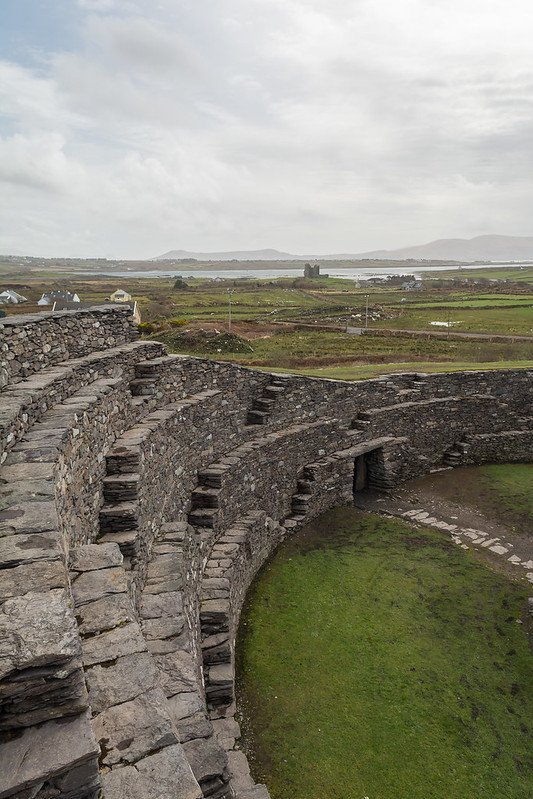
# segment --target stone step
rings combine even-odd
[[[275,384],[271,383],[273,384],[268,385],[264,388],[263,393],[266,397],[270,397],[275,399],[286,390],[284,386]]]
[[[217,508],[218,506],[219,489],[205,486],[200,486],[192,491],[192,505],[193,509],[202,508]]]
[[[297,482],[298,493],[303,494],[312,494],[312,481],[305,479],[299,479]]]
[[[220,488],[222,484],[222,475],[224,474],[224,470],[220,468],[212,467],[204,469],[198,471],[198,480],[200,485],[215,488]]]
[[[100,524],[100,531],[102,535],[112,532],[129,531],[138,529],[138,505],[134,502],[119,502],[105,505],[101,508],[99,516]]]
[[[264,424],[267,422],[269,414],[263,411],[252,410],[248,412],[247,421],[248,424]]]
[[[291,503],[291,507],[293,514],[306,514],[309,509],[309,503],[312,498],[310,494],[297,494],[292,497]]]
[[[275,403],[275,399],[266,398],[262,397],[253,401],[252,411],[263,411],[268,412],[272,407]]]
[[[106,455],[106,471],[107,475],[134,473],[140,463],[140,450],[136,447],[131,447],[118,445],[112,448]]]
[[[294,507],[294,504],[307,505],[309,502],[312,496],[311,494],[303,493],[297,493],[299,494],[294,494],[292,498],[292,503]]]
[[[148,396],[153,394],[155,389],[153,380],[149,378],[135,378],[130,383],[130,390],[133,396],[139,397],[140,396]]]
[[[370,420],[357,418],[351,421],[351,426],[352,430],[364,430],[370,425]]]
[[[131,568],[130,562],[131,558],[135,556],[137,551],[137,530],[130,530],[128,531],[111,532],[101,535],[98,540],[98,543],[110,543],[117,544],[124,559],[123,565],[126,570]]]
[[[162,365],[171,359],[167,356],[162,356],[154,359],[138,362],[135,366],[135,374],[137,378],[146,378],[150,377],[153,378],[159,374]]]
[[[51,797],[91,797],[99,795],[98,755],[100,751],[91,726],[90,712],[85,711],[65,718],[49,720],[40,725],[26,728],[10,739],[2,743],[0,792],[2,796],[23,799],[39,795]],[[40,791],[45,783],[44,791]]]
[[[219,509],[214,508],[198,508],[191,511],[188,516],[189,523],[197,527],[213,528],[215,523],[216,517]]]
[[[115,474],[106,476],[103,480],[103,494],[105,501],[113,503],[133,500],[137,499],[140,476],[138,473],[127,473],[125,474]]]

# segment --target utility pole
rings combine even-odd
[[[368,328],[368,305],[369,295],[367,294],[365,298],[366,299],[365,314],[365,328]]]
[[[228,332],[231,333],[232,313],[232,309],[231,300],[232,290],[228,288]]]

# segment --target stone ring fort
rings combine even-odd
[[[531,401],[533,373],[523,370],[387,376],[356,383],[272,374],[206,359],[166,355],[162,344],[141,341],[127,311],[104,307],[97,310],[17,316],[0,320],[0,563],[0,797],[15,799],[125,799],[268,798],[268,789],[249,780],[246,759],[236,745],[234,681],[235,635],[244,598],[255,573],[281,540],[315,515],[352,498],[354,492],[367,485],[382,490],[429,472],[447,459],[457,463],[532,461]]]

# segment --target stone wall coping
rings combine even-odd
[[[106,304],[78,310],[60,311],[47,311],[31,314],[14,314],[0,319],[0,332],[2,328],[9,328],[26,327],[41,323],[65,318],[66,319],[77,317],[94,317],[103,316],[113,313],[126,317],[131,316],[131,309],[128,307],[121,307],[116,304]]]

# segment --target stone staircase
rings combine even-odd
[[[263,425],[267,423],[270,417],[272,411],[277,402],[286,390],[286,378],[280,375],[273,375],[269,383],[263,389],[261,396],[254,400],[251,408],[248,413],[247,420],[247,425]]]
[[[443,466],[450,467],[457,467],[463,462],[470,449],[470,444],[464,440],[453,443],[455,444],[443,455],[442,462]]]

